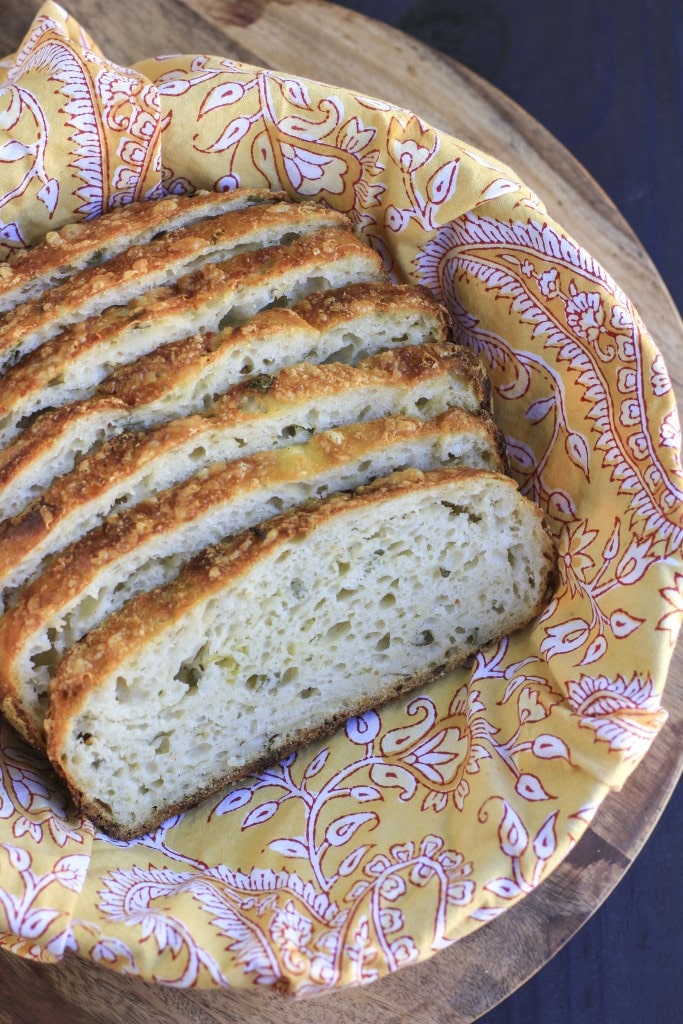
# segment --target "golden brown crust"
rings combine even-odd
[[[457,358],[453,358],[451,346],[425,343],[383,352],[369,358],[356,366],[340,363],[323,364],[301,363],[285,368],[273,376],[263,375],[237,385],[216,400],[212,412],[217,417],[237,422],[247,414],[250,418],[260,407],[265,412],[278,405],[291,404],[312,394],[323,397],[345,389],[350,385],[362,387],[377,383],[391,381],[409,386],[446,372],[456,374],[461,364]]]
[[[19,735],[26,742],[41,754],[45,756],[45,736],[37,731],[35,720],[27,712],[22,702],[18,700],[14,691],[6,689],[0,679],[0,710],[6,719]]]
[[[172,452],[174,448],[216,424],[238,430],[241,424],[289,407],[294,417],[301,400],[307,404],[348,390],[395,384],[408,388],[420,382],[449,373],[455,375],[468,372],[449,344],[423,344],[380,353],[356,367],[344,364],[299,364],[285,368],[273,377],[259,377],[236,386],[215,402],[211,417],[193,416],[173,421],[147,433],[126,433],[112,438],[92,454],[85,457],[71,473],[59,478],[21,513],[0,523],[0,580],[80,505],[84,506],[109,489],[114,481],[123,480],[147,464]]]
[[[203,268],[64,330],[54,341],[43,341],[94,296],[115,299],[121,281],[137,282],[197,258],[221,236],[228,239],[266,223],[276,206],[295,222],[318,216],[323,208],[262,190],[246,190],[251,205],[241,211],[215,213],[221,197],[209,195],[131,206],[93,222],[69,226],[0,268],[0,310],[7,309],[13,294],[46,276],[46,294],[0,316],[0,364],[44,342],[6,374],[0,399],[0,418],[35,408],[34,394],[50,399],[50,383],[94,351],[104,361],[108,344],[135,324],[151,323],[201,309],[208,295],[227,297],[247,283],[257,285],[295,265],[311,276],[327,261],[371,253],[354,235],[346,216],[324,209],[329,227],[290,245],[257,250]],[[91,399],[42,413],[0,457],[0,489],[34,459],[46,459],[55,430],[74,430],[81,417],[125,417],[132,406],[153,401],[192,377],[198,363],[210,363],[222,346],[248,342],[262,329],[327,331],[344,325],[350,314],[403,311],[408,316],[422,313],[433,326],[434,344],[382,354],[370,362],[376,380],[384,376],[406,387],[449,364],[451,371],[469,379],[483,407],[490,407],[490,385],[478,360],[467,350],[450,345],[451,323],[447,312],[424,287],[379,282],[312,295],[293,310],[269,309],[245,325],[175,341],[114,372]],[[68,652],[55,680],[48,723],[50,751],[59,772],[59,747],[77,707],[121,660],[162,636],[166,624],[181,617],[213,588],[219,589],[277,546],[341,514],[406,489],[417,491],[451,477],[466,478],[479,471],[450,469],[426,474],[413,469],[345,494],[286,513],[198,555],[172,584],[132,600]],[[240,489],[244,492],[309,475],[312,467],[296,470],[297,445],[208,468],[186,482],[130,509],[113,515],[100,527],[68,547],[45,572],[19,594],[16,606],[0,619],[0,703],[9,720],[40,749],[45,738],[20,701],[13,660],[32,633],[39,630],[108,565],[151,540],[168,535]],[[204,431],[206,419],[196,416],[169,423],[151,434],[115,437],[82,461],[79,470],[57,481],[21,515],[0,525],[0,575],[12,568],[59,523],[131,471],[146,465],[157,443],[165,454]],[[337,368],[299,365],[273,378],[264,376],[243,383],[213,403],[214,423],[239,424],[259,412],[297,403],[304,395],[330,396],[353,383],[367,384],[351,366]],[[319,728],[302,727],[290,741],[185,801],[163,807],[145,824],[147,828],[319,736],[378,702],[370,699],[343,706]],[[398,416],[348,428],[359,451],[380,429],[386,446],[433,428],[435,424]],[[340,442],[340,431],[327,431],[308,442],[309,457],[330,469],[349,460],[350,443]],[[504,459],[505,443],[486,412],[478,418],[453,410],[435,421],[487,433]],[[71,790],[81,809],[110,833],[126,839],[140,833],[114,825],[97,801]],[[442,669],[395,682],[383,700],[429,681]],[[191,205],[212,218],[168,231]],[[144,244],[134,244],[118,254],[97,252],[143,236]],[[552,544],[548,543],[548,586],[552,578]],[[79,262],[92,265],[68,277]],[[377,277],[382,260],[371,252]],[[274,204],[267,216],[257,205]]]
[[[238,336],[250,328],[251,322],[223,332],[209,332],[195,335],[161,346],[132,363],[121,366],[112,372],[97,388],[100,393],[117,397],[130,406],[143,405],[172,390],[175,384],[190,374],[194,367],[209,361],[216,347],[216,340],[222,336]],[[257,316],[268,322],[271,318],[278,322],[289,316],[291,311],[283,309],[261,311]]]
[[[263,311],[247,323],[221,332],[198,335],[162,347],[136,361],[113,372],[100,386],[100,392],[115,395],[131,405],[150,401],[190,375],[198,364],[211,361],[220,350],[250,341],[256,336],[280,330],[286,334],[305,322],[312,328],[321,332],[346,323],[349,318],[380,312],[395,314],[401,312],[408,316],[422,313],[434,321],[433,340],[446,342],[448,335],[448,320],[446,310],[421,286],[395,285],[390,282],[362,282],[310,296],[290,309],[276,309]],[[488,403],[488,380],[482,366],[466,348],[457,347],[463,362],[467,362],[480,383],[482,403]]]
[[[0,451],[0,492],[30,463],[37,462],[49,455],[54,446],[54,438],[92,416],[109,416],[113,422],[129,414],[127,404],[113,396],[102,395],[87,399],[79,403],[55,409],[47,409],[19,434],[10,445]]]
[[[240,254],[220,264],[211,264],[182,278],[174,285],[164,286],[147,293],[125,307],[110,307],[100,315],[71,326],[57,337],[26,356],[4,376],[0,398],[0,416],[11,414],[29,394],[44,392],[48,402],[50,381],[60,378],[66,367],[72,367],[81,355],[116,338],[121,331],[159,322],[162,318],[185,314],[201,308],[212,297],[225,300],[240,289],[266,281],[277,270],[284,271],[300,267],[303,273],[308,265],[319,265],[321,252],[331,261],[357,254],[367,260],[369,255],[379,274],[380,263],[347,227],[324,229],[302,237],[288,246],[279,246]]]
[[[388,282],[345,286],[332,292],[312,294],[296,306],[297,312],[311,324],[319,329],[329,329],[344,321],[348,305],[353,304],[361,309],[365,305],[369,311],[383,306],[387,312],[396,310],[397,298],[407,313],[423,312],[427,316],[436,318],[441,324],[441,334],[433,340],[446,340],[451,324],[450,317],[445,307],[423,286],[407,284],[396,284]]]
[[[347,217],[313,202],[267,204],[257,203],[178,230],[143,246],[133,246],[101,265],[82,270],[37,299],[26,302],[0,317],[0,355],[4,358],[20,347],[24,338],[36,331],[77,312],[86,301],[96,296],[106,296],[114,304],[122,282],[137,282],[143,291],[145,279],[155,272],[166,272],[170,266],[178,266],[195,258],[218,241],[238,240],[243,234],[256,232],[274,222],[294,225],[323,219],[328,226],[351,227]]]
[[[262,311],[245,324],[219,332],[200,334],[162,346],[113,372],[97,389],[96,396],[64,407],[43,412],[0,453],[0,494],[29,466],[47,458],[60,443],[60,436],[95,417],[106,416],[108,412],[124,426],[128,407],[142,409],[148,404],[174,394],[184,385],[201,378],[227,352],[276,338],[281,349],[287,351],[289,337],[300,337],[303,331],[320,332],[361,322],[364,316],[380,317],[387,314],[396,319],[424,314],[426,333],[433,341],[447,343],[448,329],[442,307],[421,287],[378,282],[352,285],[318,295],[319,300],[330,296],[328,303],[313,303],[309,298],[292,309],[276,308]],[[468,379],[481,407],[488,407],[487,377],[482,367],[464,347],[451,346],[452,359],[460,359],[462,376]],[[315,306],[324,306],[335,313],[319,319],[313,311]]]
[[[72,718],[79,712],[89,692],[112,674],[123,660],[135,657],[143,648],[159,639],[171,623],[180,621],[197,604],[247,572],[257,561],[279,546],[295,538],[301,538],[338,515],[350,511],[358,511],[375,502],[404,491],[415,495],[448,482],[495,478],[504,486],[517,490],[515,482],[505,476],[472,469],[443,469],[427,472],[411,469],[374,482],[353,492],[336,494],[319,503],[284,513],[219,545],[207,548],[187,564],[179,576],[169,584],[135,597],[96,628],[67,653],[52,684],[49,717],[46,723],[49,756],[57,761]],[[543,606],[549,585],[554,578],[556,559],[551,535],[544,525],[541,509],[529,502],[528,507],[543,528],[545,546],[542,555],[546,584],[542,587],[543,597],[529,613],[531,619]]]
[[[110,250],[114,254],[158,233],[176,230],[188,220],[215,216],[236,203],[247,200],[252,203],[282,201],[287,198],[285,193],[273,193],[265,189],[241,189],[228,193],[198,192],[191,196],[169,196],[154,202],[140,201],[121,207],[92,220],[69,224],[58,230],[48,232],[43,242],[29,249],[12,254],[6,263],[0,265],[0,309],[8,309],[15,296],[32,283],[55,277],[59,279],[74,275],[76,269],[101,262],[105,254],[100,250]]]

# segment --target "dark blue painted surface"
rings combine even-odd
[[[598,181],[642,240],[679,308],[683,306],[683,0],[416,0],[336,0],[343,5],[392,24],[449,54],[499,87],[560,139]],[[683,1024],[683,786],[679,786],[650,840],[621,884],[581,931],[539,974],[483,1018],[479,1024]]]

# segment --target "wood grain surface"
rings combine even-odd
[[[666,360],[680,405],[683,389],[683,324],[654,266],[625,221],[587,173],[553,137],[503,95],[467,70],[401,33],[342,8],[312,0],[144,0],[64,0],[70,12],[90,31],[107,55],[125,64],[150,55],[180,51],[216,53],[367,92],[415,111],[438,128],[462,138],[510,164],[543,199],[550,213],[606,267],[635,303]],[[446,1024],[468,1024],[499,1002],[553,956],[603,901],[624,874],[652,830],[680,776],[683,765],[683,651],[678,644],[663,701],[671,717],[645,759],[621,792],[609,796],[582,840],[548,880],[500,918],[421,965],[411,967],[365,989],[340,992],[312,1002],[294,1003],[263,992],[175,992],[116,975],[73,957],[48,968],[0,952],[0,1024],[28,1024],[48,1017],[53,1024],[236,1024],[245,1020],[258,1024],[307,1024],[325,1019],[328,1024]],[[0,51],[7,54],[17,46],[39,6],[39,0],[3,0],[0,21]]]

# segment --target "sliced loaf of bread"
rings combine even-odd
[[[58,477],[72,470],[80,459],[125,429],[148,429],[167,420],[198,413],[210,413],[218,396],[239,382],[304,361],[318,364],[332,358],[353,364],[379,350],[447,340],[449,324],[443,308],[424,288],[380,282],[353,285],[330,292],[330,303],[323,302],[327,293],[321,293],[291,309],[278,308],[261,311],[243,325],[170,343],[113,372],[92,397],[41,413],[0,453],[0,521],[19,513]],[[452,348],[452,359],[459,357],[464,385],[459,407],[473,411],[488,404],[488,381],[480,364],[467,349]]]
[[[497,470],[504,470],[503,439],[486,413],[478,416],[452,410],[430,421],[398,416],[352,424],[316,435],[309,442],[279,450],[262,451],[227,465],[215,465],[183,484],[112,517],[100,528],[73,543],[20,596],[16,605],[0,619],[0,698],[4,712],[29,741],[40,748],[50,680],[66,650],[129,599],[173,578],[185,562],[206,546],[244,530],[279,512],[336,491],[350,490],[389,473],[411,467],[427,470],[448,465]]]
[[[14,591],[39,572],[46,559],[94,527],[116,506],[132,505],[191,476],[214,462],[231,460],[261,449],[276,448],[304,440],[316,431],[351,422],[361,422],[391,414],[406,414],[428,418],[454,407],[473,407],[471,380],[461,373],[462,361],[449,345],[422,345],[396,349],[372,356],[355,367],[344,364],[296,364],[273,376],[257,377],[233,388],[215,402],[210,414],[177,419],[146,433],[125,433],[110,439],[96,451],[82,459],[72,471],[59,478],[18,516],[0,523],[0,592],[5,606]]]
[[[336,727],[346,719],[437,676],[489,641],[529,622],[542,606],[554,571],[553,547],[539,512],[506,476],[471,470],[408,471],[352,493],[334,496],[317,505],[287,513],[196,557],[173,582],[133,599],[68,652],[53,682],[47,720],[48,752],[82,811],[111,834],[124,839],[141,833],[221,787]]]

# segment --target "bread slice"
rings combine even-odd
[[[113,836],[128,838],[152,828],[170,814],[192,806],[219,787],[273,761],[361,712],[439,675],[494,638],[527,624],[541,608],[553,577],[554,553],[539,511],[507,477],[474,470],[438,470],[425,474],[411,470],[350,494],[336,495],[315,506],[292,512],[198,555],[174,582],[134,599],[68,652],[53,682],[47,721],[48,752],[82,811]]]
[[[116,516],[72,545],[20,595],[17,605],[0,619],[0,691],[3,709],[18,730],[32,743],[40,748],[50,679],[66,650],[130,598],[174,577],[185,562],[204,547],[243,530],[278,512],[335,491],[349,490],[394,471],[414,466],[423,470],[452,464],[499,471],[505,468],[502,437],[486,414],[479,417],[455,410],[427,422],[400,415],[320,433],[306,443],[281,450],[261,452],[228,465],[216,465],[186,483]]]
[[[190,336],[197,331],[207,332],[242,323],[274,302],[295,303],[313,290],[324,290],[359,281],[387,280],[379,257],[346,228],[331,228],[309,234],[289,244],[241,254],[220,264],[207,266],[172,285],[151,291],[128,306],[107,308],[100,316],[74,325],[27,356],[6,374],[0,392],[0,448],[9,443],[25,420],[43,409],[60,406],[87,398],[115,368],[172,341]]]
[[[432,342],[443,343],[448,337],[449,323],[443,307],[422,287],[383,282],[358,284],[331,291],[329,304],[324,302],[327,293],[321,293],[289,309],[277,308],[263,311],[241,326],[168,344],[113,372],[91,398],[40,413],[0,454],[0,520],[17,515],[58,477],[70,471],[86,454],[125,429],[147,429],[172,418],[210,411],[216,398],[238,382],[303,361],[320,363],[333,358],[352,363],[381,349]],[[460,358],[463,390],[458,406],[473,411],[489,404],[488,381],[479,361],[466,349],[452,349],[451,359]]]
[[[227,213],[166,235],[143,246],[133,246],[103,264],[81,272],[50,290],[48,294],[22,304],[0,317],[0,369],[17,361],[69,326],[98,315],[111,306],[124,306],[152,289],[173,283],[183,276],[207,264],[228,259],[239,253],[279,244],[288,239],[328,227],[351,227],[345,215],[313,203],[253,202],[253,193],[245,192],[242,208],[233,208]]]
[[[323,362],[330,359],[352,364],[383,349],[425,342],[444,342],[450,339],[450,319],[445,309],[425,288],[374,279],[313,293],[289,309],[266,309],[242,325],[213,334],[199,335],[163,346],[134,363],[120,367],[100,385],[99,392],[118,397],[131,406],[148,406],[155,402],[185,415],[208,408],[213,398],[241,379],[264,373],[271,373],[296,362]],[[468,360],[479,390],[490,388],[480,362],[466,349],[460,349],[463,361]]]
[[[382,352],[353,367],[345,364],[299,364],[283,369],[278,375],[262,377],[243,383],[217,399],[209,415],[177,419],[148,433],[125,433],[106,442],[99,450],[80,461],[73,471],[58,479],[19,516],[0,523],[0,590],[6,604],[13,591],[38,573],[49,557],[98,524],[114,507],[134,504],[185,479],[214,462],[231,460],[259,449],[278,448],[307,438],[314,432],[347,423],[365,421],[394,413],[430,417],[459,405],[472,406],[469,380],[461,375],[462,362],[449,345],[423,345]]]
[[[43,242],[31,248],[14,253],[7,262],[0,264],[0,313],[4,313],[20,303],[36,299],[55,286],[84,269],[102,264],[130,247],[144,245],[158,236],[251,204],[286,200],[285,193],[273,193],[265,189],[239,189],[228,193],[201,191],[191,196],[170,196],[153,202],[143,201],[128,204],[92,220],[69,224],[58,230],[48,232]]]

